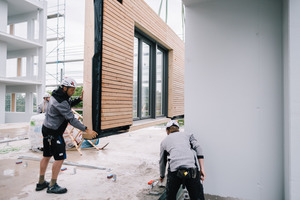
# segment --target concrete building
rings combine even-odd
[[[44,92],[45,80],[45,64],[46,24],[47,15],[46,8],[47,5],[45,1],[29,0],[0,0],[0,72],[0,124],[16,122],[28,122],[31,116],[36,113],[36,105],[42,100],[42,96]]]
[[[300,61],[299,57],[300,47],[300,0],[183,0],[186,7],[185,82],[185,129],[195,133],[203,146],[207,179],[204,184],[206,193],[227,197],[256,200],[295,200],[300,199],[300,161],[299,157],[300,147]]]

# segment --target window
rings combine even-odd
[[[157,49],[156,56],[156,116],[159,116],[164,115],[163,106],[163,69],[163,65],[164,65],[163,61],[164,61],[163,57],[163,53],[161,50]]]
[[[142,66],[141,71],[142,75],[141,77],[142,87],[141,106],[141,114],[143,118],[145,117],[149,117],[150,115],[150,72],[150,46],[144,42],[142,42]]]
[[[140,32],[141,31],[136,31],[134,39],[134,46],[133,87],[133,116],[134,120],[149,118],[155,118],[161,116],[166,116],[167,102],[166,87],[167,89],[167,61],[166,63],[167,50],[165,49],[146,35]]]
[[[12,100],[11,95],[10,93],[7,93],[5,97],[5,111],[7,112],[11,112],[11,98]]]
[[[134,40],[134,58],[133,75],[133,118],[137,118],[138,116],[138,112],[137,114],[138,108],[138,75],[138,38],[135,37]]]
[[[25,100],[26,94],[24,93],[16,93],[16,112],[25,112]]]
[[[33,93],[33,112],[36,113],[37,111],[37,94],[35,93]]]

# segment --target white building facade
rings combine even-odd
[[[280,200],[285,199],[296,200],[300,199],[300,106],[300,0],[184,0],[186,13],[185,90],[185,130],[194,132],[204,149],[206,178],[204,183],[205,193],[227,197],[234,197],[239,199],[260,200]]]
[[[29,122],[31,116],[35,114],[37,105],[42,99],[45,88],[45,77],[46,35],[47,5],[45,1],[29,0],[0,0],[0,86],[0,124],[6,123],[23,122]]]

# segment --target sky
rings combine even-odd
[[[66,46],[78,46],[83,45],[84,37],[84,14],[85,0],[66,0]],[[181,1],[182,0],[168,0],[168,24],[178,35],[182,35]],[[144,0],[157,14],[158,12],[161,0]],[[166,6],[166,0],[163,0],[163,4],[161,12],[161,16],[163,20],[165,20]],[[57,2],[57,0],[49,0],[52,1]]]
[[[84,30],[85,8],[85,0],[48,0],[48,13],[57,10],[57,3],[62,4],[66,1],[65,22],[65,36],[66,60],[71,59],[83,59],[84,39]],[[182,37],[182,21],[181,0],[172,0],[168,2],[168,24],[174,31],[180,37]],[[74,62],[70,63],[65,63],[65,75],[72,76],[80,83],[84,82],[83,81],[82,73],[83,69],[83,62]],[[56,74],[56,63],[51,65],[47,65],[46,74],[47,81],[46,84],[55,84],[54,78],[50,74]],[[144,0],[156,13],[158,13],[161,0]],[[161,17],[165,22],[166,8],[166,0],[163,0],[161,12]],[[51,43],[47,42],[47,51],[48,53],[54,49],[57,46],[55,42]],[[55,28],[56,24],[56,20],[52,21],[52,22],[48,20],[48,27]],[[52,57],[48,56],[47,61],[52,60],[57,58],[55,52]]]

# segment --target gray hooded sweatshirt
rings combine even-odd
[[[181,168],[195,168],[197,167],[199,171],[200,169],[198,158],[203,158],[202,150],[199,144],[192,134],[183,132],[173,132],[168,135],[161,143],[160,148],[160,162],[159,160],[160,168],[160,176],[163,178],[165,175],[166,165],[169,161],[169,171],[174,172]]]
[[[71,109],[71,107],[76,105],[81,102],[80,98],[74,99],[76,100],[71,100],[69,96],[65,93],[63,92],[61,87],[56,90],[54,90],[50,99],[45,116],[45,119],[43,124],[46,128],[54,130],[58,130],[56,134],[61,134],[64,132],[67,125],[69,123],[76,128],[77,128],[82,131],[86,131],[86,127],[77,119],[75,117]]]

